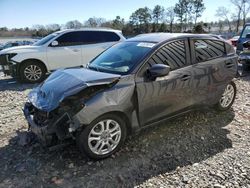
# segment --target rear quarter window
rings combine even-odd
[[[194,40],[195,55],[196,63],[202,62],[217,58],[222,57],[225,53],[225,43],[222,41],[213,40],[209,40],[205,39],[207,40]]]

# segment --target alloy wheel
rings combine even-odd
[[[228,85],[227,86],[220,100],[220,103],[223,108],[227,108],[232,102],[234,98],[235,92],[234,87],[230,84]]]
[[[121,139],[121,127],[119,123],[113,120],[109,119],[105,120],[103,120],[97,123],[91,130],[88,136],[88,145],[91,151],[96,154],[99,155],[104,155],[109,153],[113,151],[118,145]]]
[[[42,70],[39,66],[35,65],[31,65],[27,66],[24,70],[24,74],[26,78],[27,79],[31,81],[36,81],[40,79],[42,75]]]

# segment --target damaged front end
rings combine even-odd
[[[7,75],[11,75],[13,77],[17,77],[18,74],[17,74],[19,66],[19,63],[17,63],[10,59],[16,55],[16,53],[11,53],[9,54],[1,54],[0,57],[0,67],[1,67],[4,74]]]
[[[57,140],[63,140],[67,138],[71,137],[69,130],[70,125],[72,121],[70,116],[68,112],[63,113],[61,114],[56,111],[50,112],[44,112],[36,108],[30,103],[26,103],[23,111],[29,125],[29,130],[33,132],[37,137],[42,144],[46,146],[50,146],[51,145],[56,144]]]
[[[29,93],[29,101],[25,105],[23,111],[29,125],[29,130],[32,131],[43,145],[48,146],[54,145],[63,140],[70,138],[74,138],[77,128],[82,127],[74,117],[77,113],[85,107],[85,102],[93,96],[100,92],[113,86],[118,80],[119,76],[109,75],[105,75],[104,73],[100,73],[98,77],[95,76],[96,72],[85,69],[69,69],[65,70],[59,70],[54,73],[41,85]]]

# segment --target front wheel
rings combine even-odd
[[[108,157],[114,153],[121,147],[124,142],[126,138],[127,131],[126,130],[126,124],[123,118],[120,117],[114,114],[108,114],[98,118],[95,120],[80,132],[77,137],[77,143],[80,150],[82,152],[88,156],[89,157],[95,159],[102,159]]]
[[[38,83],[44,80],[46,75],[46,69],[42,63],[34,61],[27,61],[23,63],[20,68],[20,79],[22,82],[31,83]]]
[[[232,106],[236,96],[236,86],[234,82],[232,80],[226,87],[219,101],[216,106],[218,110],[223,111],[230,109],[231,105]]]

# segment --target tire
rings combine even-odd
[[[125,120],[117,115],[115,114],[107,114],[102,116],[101,116],[95,120],[81,131],[77,136],[77,144],[80,150],[83,154],[84,155],[85,154],[90,158],[96,160],[107,158],[117,151],[118,151],[125,141],[127,133],[127,129]],[[102,125],[103,123],[104,129],[106,132],[101,130]],[[107,129],[107,122],[108,124],[110,129]],[[116,133],[112,138],[111,133],[113,134]],[[111,139],[115,142],[110,142],[112,141],[109,139]],[[108,148],[110,148],[110,152],[109,150]]]
[[[236,92],[237,92],[235,83],[232,80],[226,87],[219,101],[216,105],[216,109],[220,111],[225,111],[229,109],[230,109],[234,102],[236,96]]]
[[[21,83],[22,82],[31,83],[37,83],[42,82],[45,78],[46,74],[46,70],[45,66],[41,63],[37,61],[34,61],[30,60],[25,62],[21,65],[19,74]]]

